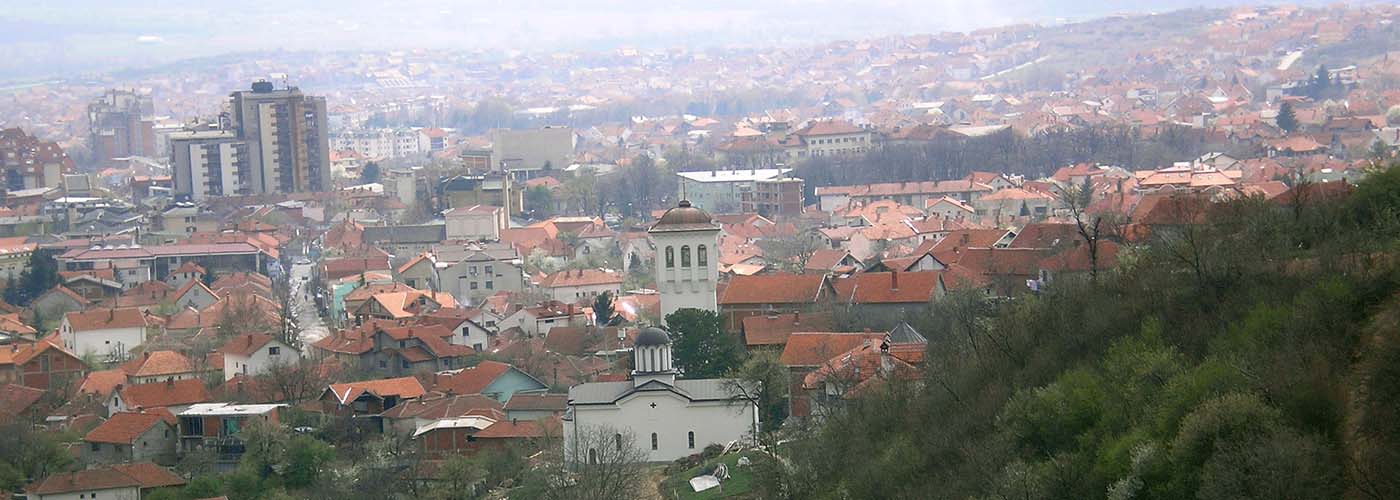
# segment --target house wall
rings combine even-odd
[[[572,286],[545,288],[543,290],[554,300],[566,303],[577,303],[585,299],[590,301],[595,297],[605,292],[610,292],[615,297],[621,294],[621,283],[612,283],[610,284],[603,284],[583,286]]]
[[[121,354],[125,355],[127,351],[142,344],[145,338],[145,327],[138,327],[91,330],[74,332],[65,318],[61,325],[61,335],[67,348],[79,356],[84,356],[89,353],[105,355],[118,348]]]
[[[446,235],[449,240],[499,240],[500,235],[499,231],[502,227],[503,211],[498,211],[499,215],[487,213],[453,213],[448,215],[446,219]]]
[[[129,487],[81,491],[77,492],[47,495],[30,495],[30,499],[39,500],[85,500],[91,498],[95,498],[105,500],[140,500],[140,493],[138,487]]]
[[[83,450],[83,462],[88,465],[139,462],[153,462],[163,464],[170,464],[174,463],[177,442],[176,429],[168,424],[162,422],[153,426],[129,444],[95,443],[85,443]],[[99,451],[93,451],[93,444],[98,445]]]
[[[0,375],[0,379],[4,379],[8,382],[16,382],[29,387],[48,390],[51,384],[60,383],[68,383],[78,380],[86,373],[87,369],[81,360],[65,355],[56,354],[52,349],[36,356],[28,362],[11,370],[4,370]],[[43,358],[48,358],[48,366],[46,371],[44,365]]]
[[[524,274],[520,268],[506,261],[463,261],[443,269],[440,273],[440,288],[450,293],[459,301],[477,304],[484,298],[502,291],[519,292],[525,289]],[[491,273],[486,272],[486,266],[491,266]],[[473,266],[476,270],[476,274],[471,273]]]
[[[481,391],[482,395],[490,397],[504,404],[517,392],[538,391],[548,389],[545,385],[522,372],[516,369],[512,368],[507,370]]]
[[[574,434],[597,426],[607,426],[632,434],[634,446],[642,450],[649,462],[667,462],[701,452],[708,444],[751,439],[759,421],[753,404],[746,402],[690,402],[674,393],[657,391],[638,393],[625,397],[615,405],[574,405],[574,420],[564,423],[564,439],[567,456],[586,460],[588,450],[573,451]],[[695,444],[693,448],[688,443],[688,432],[695,432]],[[657,436],[657,449],[651,449],[651,436],[654,432]]]
[[[228,380],[237,374],[243,374],[254,376],[265,372],[274,365],[281,363],[294,362],[299,359],[300,353],[279,341],[272,340],[248,357],[225,354],[223,370],[224,380]],[[271,353],[273,348],[277,348],[278,354],[274,355]]]

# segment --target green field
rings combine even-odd
[[[754,489],[753,465],[737,469],[736,464],[740,456],[748,456],[750,460],[756,464],[761,460],[771,460],[768,455],[755,451],[733,453],[705,461],[700,465],[669,477],[661,485],[661,493],[667,498],[682,500],[699,500],[745,498],[757,498]],[[688,481],[702,470],[722,462],[729,468],[730,479],[723,481],[719,487],[697,493],[691,490]]]

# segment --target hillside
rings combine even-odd
[[[1154,227],[1153,234],[1120,254],[1120,268],[1091,282],[1061,280],[1042,293],[995,305],[973,295],[942,300],[918,329],[931,333],[925,378],[916,383],[897,383],[854,400],[809,431],[794,431],[784,449],[791,466],[767,471],[763,485],[776,498],[1135,498],[1398,498],[1400,485],[1394,472],[1400,464],[1400,331],[1400,273],[1394,257],[1400,235],[1400,168],[1373,175],[1351,195],[1323,196],[1337,191],[1305,186],[1293,202],[1274,203],[1248,199],[1209,205],[1181,218],[1205,223]]]

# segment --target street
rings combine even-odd
[[[314,300],[309,294],[310,277],[313,264],[292,264],[290,274],[291,301],[292,313],[301,329],[299,336],[304,346],[315,342],[328,335],[328,331],[316,308]]]

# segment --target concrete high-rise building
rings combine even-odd
[[[106,163],[118,158],[137,156],[153,157],[159,154],[155,148],[154,117],[154,105],[150,95],[128,90],[113,89],[90,103],[87,108],[89,123],[89,142],[95,161]]]
[[[283,193],[313,191],[323,191],[327,188],[330,163],[327,112],[324,97],[306,96],[296,87],[275,88],[269,81],[253,82],[251,90],[231,93],[229,124],[239,139],[246,141],[251,166],[250,191],[254,193]]]
[[[253,168],[248,141],[240,139],[231,131],[210,130],[206,131],[187,131],[170,135],[172,179],[175,193],[189,196],[191,200],[203,200],[211,197],[244,195],[252,194],[251,183]]]
[[[40,188],[50,188],[60,186],[63,175],[74,172],[74,163],[57,143],[50,141],[42,141],[18,128],[0,129],[0,187],[10,192]]]

